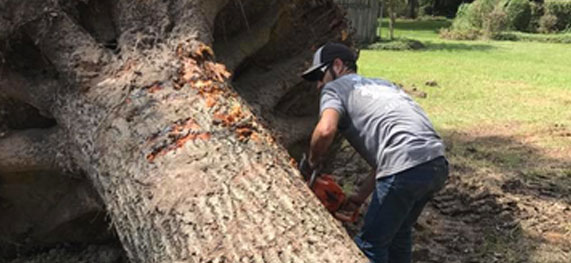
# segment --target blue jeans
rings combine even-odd
[[[359,234],[355,237],[355,241],[360,248],[373,263],[410,263],[412,255],[412,228],[424,207],[434,194],[443,187],[448,176],[448,163],[444,157],[440,157],[433,160],[396,174],[390,176],[377,179],[373,197],[365,217],[365,223]]]

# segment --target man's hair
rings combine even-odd
[[[357,66],[355,61],[343,61],[343,64],[350,70],[351,70],[356,73],[357,71]]]

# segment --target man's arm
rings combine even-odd
[[[337,127],[339,120],[339,114],[336,110],[332,109],[325,109],[321,115],[321,117],[316,127],[313,132],[310,144],[309,160],[309,164],[313,167],[321,163],[334,139],[335,135],[337,131]]]

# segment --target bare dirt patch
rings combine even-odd
[[[529,142],[529,138],[537,134],[517,134],[518,124],[510,124],[499,127],[480,127],[465,131],[443,131],[442,134],[447,145],[447,151],[451,166],[451,175],[446,187],[429,203],[415,227],[416,237],[414,256],[416,262],[567,262],[571,255],[571,163],[571,146],[551,148],[540,147]],[[368,173],[367,165],[344,143],[330,168],[347,190],[351,188]],[[355,224],[345,224],[349,234],[354,235],[362,224],[361,220]],[[566,133],[558,129],[555,134]]]

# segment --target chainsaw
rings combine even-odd
[[[320,201],[330,213],[335,214],[343,206],[346,201],[346,196],[343,190],[336,182],[333,176],[329,174],[320,174],[319,168],[312,171],[310,176],[305,178],[306,181],[309,187],[314,193]],[[359,207],[350,216],[344,217],[336,216],[336,218],[344,222],[355,222],[359,213]],[[300,171],[306,170],[302,166],[307,164],[306,154],[304,154],[300,163]]]

